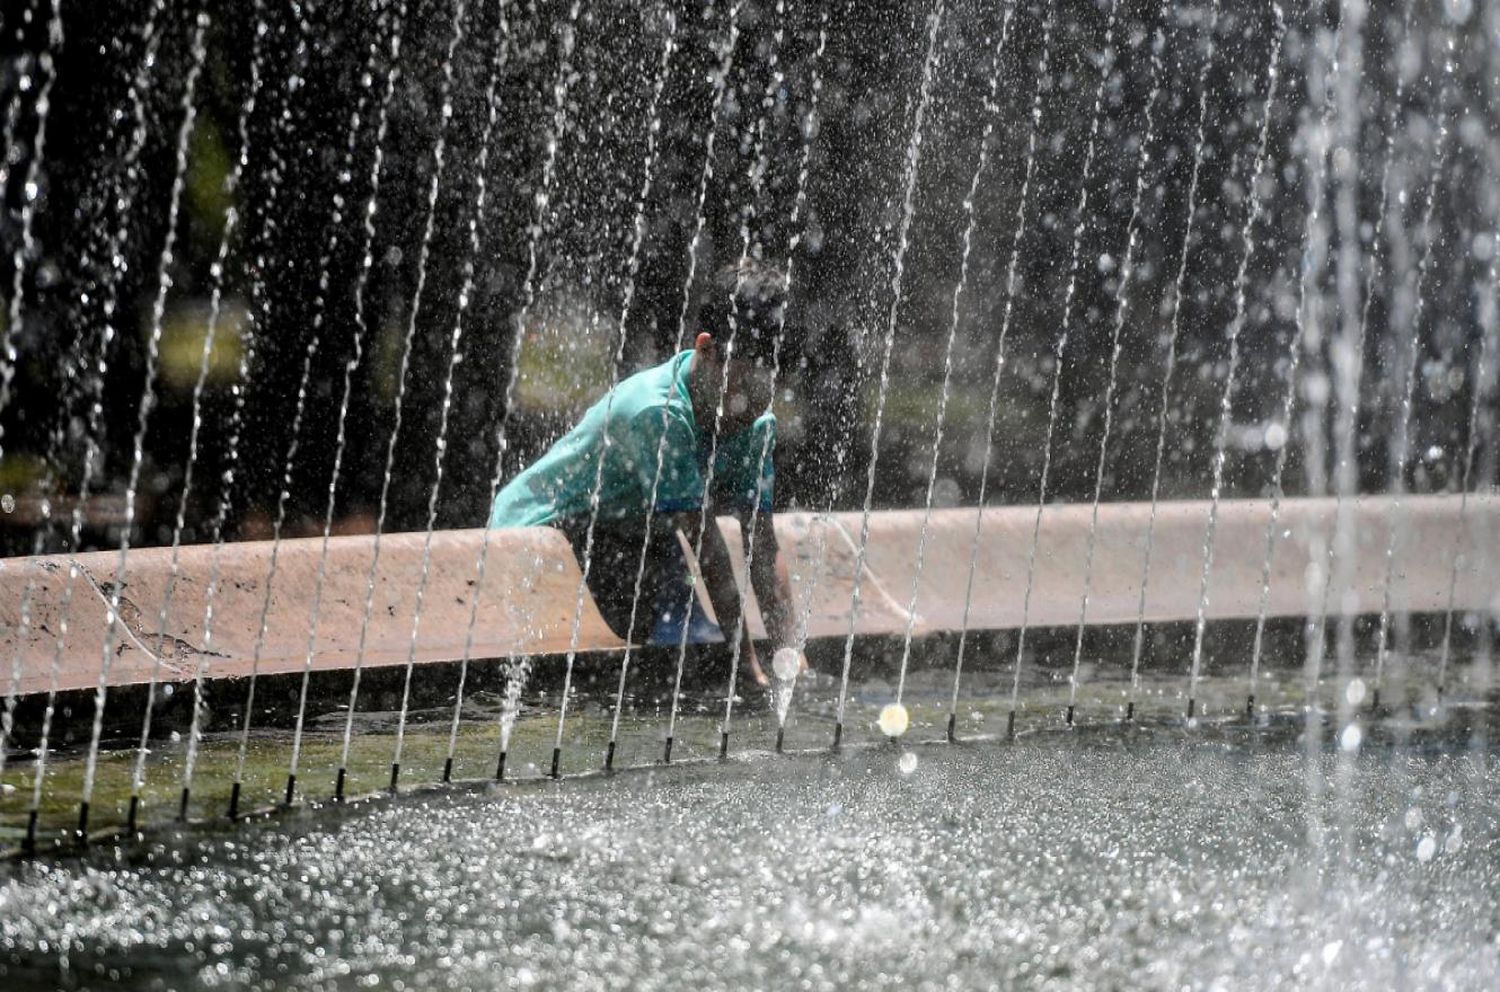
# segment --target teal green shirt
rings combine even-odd
[[[692,410],[687,379],[694,353],[686,350],[666,362],[628,377],[587,410],[580,422],[497,494],[487,525],[494,528],[542,525],[570,517],[588,517],[596,474],[599,470],[599,520],[639,517],[646,512],[672,512],[702,509],[713,425],[700,429]],[[768,412],[738,434],[720,438],[712,471],[713,507],[747,512],[758,503],[762,512],[770,512],[772,506],[775,417]],[[661,470],[652,500],[658,448],[665,431]]]

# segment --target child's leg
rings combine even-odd
[[[721,629],[706,613],[695,591],[693,577],[680,543],[674,533],[671,540],[655,550],[657,554],[654,570],[658,577],[658,589],[654,603],[655,622],[651,630],[650,643],[660,645],[676,645],[683,641],[683,626],[687,626],[687,643],[695,644],[723,642],[724,638]]]
[[[660,520],[652,527],[643,570],[641,561],[642,543],[646,538],[644,522],[600,520],[595,525],[591,546],[588,540],[588,518],[568,518],[553,525],[567,536],[580,568],[585,569],[585,552],[588,551],[587,583],[590,594],[604,619],[617,636],[640,643],[655,639],[652,635],[664,605],[671,600],[672,576],[686,574],[674,532],[659,533],[665,528]],[[636,588],[638,572],[640,576],[640,593],[637,607]]]

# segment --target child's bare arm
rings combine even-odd
[[[771,512],[755,513],[753,546],[750,539],[749,513],[741,516],[742,532],[746,535],[745,549],[750,561],[750,581],[760,607],[763,620],[774,650],[786,647],[796,648],[796,632],[789,578],[785,562],[780,554]]]
[[[699,552],[699,565],[707,591],[720,627],[727,639],[739,635],[741,656],[752,680],[761,685],[769,684],[760,664],[747,624],[743,623],[743,600],[734,576],[733,563],[719,528],[712,519],[703,529],[702,547]],[[702,515],[697,510],[673,514],[673,524],[692,540],[697,535]]]

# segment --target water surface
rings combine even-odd
[[[1459,739],[1406,743],[1367,738],[1356,752],[1306,748],[1292,731],[1104,729],[1029,735],[1016,742],[856,749],[838,756],[746,754],[726,764],[682,765],[600,778],[455,791],[296,814],[240,828],[160,837],[142,849],[9,867],[0,890],[0,974],[7,988],[149,988],[934,988],[1492,988],[1500,969],[1500,787],[1484,770],[1494,753]]]

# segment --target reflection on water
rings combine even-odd
[[[1489,988],[1500,969],[1500,787],[1486,771],[1496,756],[1462,720],[1432,738],[1377,724],[1349,751],[1327,743],[1312,760],[1295,730],[1105,728],[1031,734],[1012,744],[859,748],[839,756],[746,756],[722,765],[681,765],[593,779],[444,793],[292,816],[242,828],[161,839],[128,856],[100,849],[86,860],[11,865],[0,891],[0,973],[8,988],[217,987],[933,988],[1023,985],[1056,988]]]

